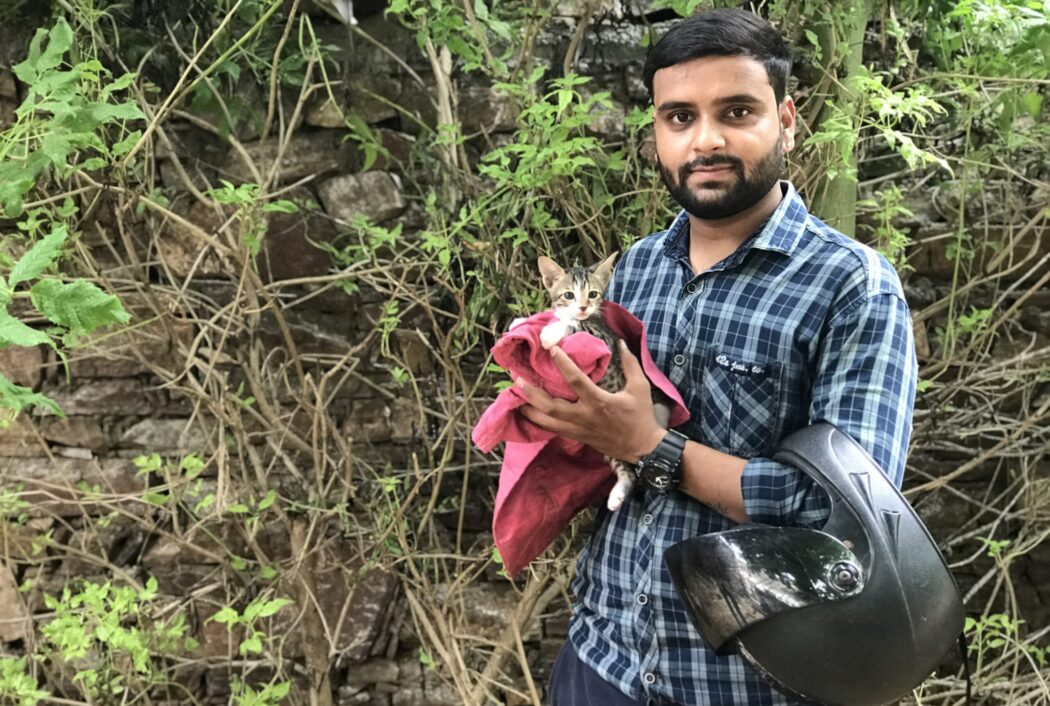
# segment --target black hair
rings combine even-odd
[[[707,56],[746,56],[756,59],[764,65],[778,106],[787,93],[787,82],[791,67],[790,53],[780,34],[764,19],[748,11],[732,8],[719,8],[696,14],[679,22],[664,35],[648,54],[642,75],[651,102],[653,98],[653,78],[657,70]]]

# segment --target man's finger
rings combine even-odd
[[[548,411],[553,399],[546,392],[539,387],[526,382],[524,378],[519,377],[515,383],[530,405],[541,411]]]
[[[567,433],[572,427],[571,425],[547,414],[532,406],[527,405],[519,408],[520,413],[527,419],[538,426],[561,435],[568,435]]]
[[[567,401],[552,397],[545,392],[542,388],[528,383],[522,378],[518,378],[516,384],[524,395],[529,404],[537,410],[547,415],[556,414],[565,411],[565,406],[569,404]]]
[[[589,379],[560,347],[555,346],[550,349],[553,361],[558,368],[569,387],[581,398],[598,396],[602,393],[601,389]]]
[[[642,387],[649,388],[650,384],[638,359],[630,350],[626,343],[621,339],[619,342],[621,357],[621,363],[623,368],[625,379],[625,388]]]

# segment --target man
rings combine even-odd
[[[626,390],[613,395],[599,390],[555,347],[554,360],[580,397],[576,403],[552,399],[539,389],[523,384],[530,403],[523,412],[532,421],[629,463],[658,456],[680,459],[680,483],[668,493],[643,485],[617,513],[601,512],[596,531],[578,560],[570,638],[552,669],[552,706],[789,704],[737,655],[716,655],[692,627],[662,560],[665,549],[686,538],[727,529],[739,522],[819,526],[827,516],[827,497],[806,475],[768,458],[784,435],[818,421],[831,422],[860,442],[899,487],[902,478],[914,400],[916,365],[909,313],[898,277],[884,257],[813,218],[790,183],[781,181],[785,154],[795,147],[796,112],[786,89],[791,60],[782,39],[763,19],[741,10],[713,10],[679,22],[651,51],[643,74],[654,108],[656,150],[665,185],[684,209],[666,230],[640,240],[619,260],[608,294],[645,323],[651,354],[681,392],[694,417],[687,425],[670,432],[655,424],[647,381],[625,348]]]

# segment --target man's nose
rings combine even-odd
[[[705,154],[722,149],[725,145],[725,137],[720,125],[716,120],[705,118],[698,118],[695,123],[693,145],[694,151]]]

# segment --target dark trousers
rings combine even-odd
[[[566,641],[557,656],[551,671],[548,692],[548,706],[648,706],[648,701],[637,701],[622,693],[618,688],[607,682],[596,672],[579,659],[570,641]]]

